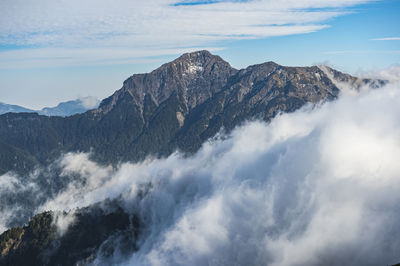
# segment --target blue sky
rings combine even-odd
[[[2,15],[0,19],[0,101],[35,108],[55,105],[59,102],[89,95],[104,98],[120,88],[124,79],[135,73],[147,72],[177,57],[182,53],[199,49],[208,49],[221,56],[235,67],[240,68],[267,61],[273,61],[285,65],[308,65],[324,63],[353,74],[385,68],[400,63],[400,0],[379,1],[349,0],[294,0],[276,1],[268,0],[246,1],[177,1],[167,0],[137,1],[119,0],[55,1],[47,0],[33,1],[3,0],[0,4]]]

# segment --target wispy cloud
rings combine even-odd
[[[330,55],[337,55],[354,54],[392,54],[396,55],[400,54],[400,50],[339,50],[337,51],[329,51],[323,52],[323,54]]]
[[[400,37],[388,37],[384,38],[376,38],[370,40],[379,41],[389,41],[400,40]]]
[[[132,50],[145,51],[144,54],[159,55],[161,49],[180,51],[193,47],[223,46],[223,42],[229,40],[263,38],[286,35],[310,33],[326,28],[328,20],[347,13],[347,8],[359,4],[369,2],[368,0],[354,0],[350,1],[340,0],[321,1],[309,0],[297,1],[293,0],[281,1],[264,0],[256,1],[188,1],[156,0],[152,1],[104,0],[97,1],[91,0],[82,2],[77,0],[65,1],[52,1],[48,0],[38,1],[21,1],[5,0],[0,3],[2,14],[0,18],[0,45],[32,46],[42,48],[67,49],[98,49],[96,56],[101,57],[100,49],[111,49],[116,52],[125,51],[129,57]],[[70,58],[61,58],[54,56],[55,60],[70,63]],[[73,57],[82,63],[79,56]],[[4,53],[0,53],[0,59],[3,59]],[[107,62],[112,61],[106,58]]]
[[[102,65],[106,64],[111,65],[133,63],[138,63],[161,62],[156,56],[167,55],[171,55],[193,51],[201,49],[206,49],[210,51],[217,51],[223,48],[218,47],[198,47],[186,48],[164,49],[141,49],[117,48],[107,47],[105,48],[35,48],[11,50],[0,52],[0,69],[8,69],[40,67],[74,66],[81,64],[93,66]]]

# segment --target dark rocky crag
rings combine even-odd
[[[203,142],[214,135],[223,128],[228,131],[248,119],[261,119],[268,121],[279,112],[292,112],[306,104],[335,99],[339,95],[339,90],[329,77],[318,67],[285,67],[272,62],[251,66],[241,70],[236,70],[218,56],[213,55],[206,51],[200,51],[183,55],[177,59],[160,67],[148,74],[135,74],[127,79],[120,90],[101,102],[99,108],[80,114],[68,117],[49,117],[28,113],[9,113],[0,116],[0,145],[6,148],[0,150],[0,174],[10,171],[25,173],[31,170],[35,164],[46,165],[54,158],[64,152],[75,151],[93,151],[93,159],[103,163],[116,163],[120,161],[139,161],[150,155],[155,156],[167,156],[177,149],[186,152],[195,152]],[[350,80],[354,82],[357,78],[335,71],[334,75],[343,80]],[[362,80],[366,84],[372,81]]]
[[[101,203],[93,205],[89,207],[76,210],[73,215],[73,219],[66,232],[58,232],[56,224],[56,219],[68,215],[65,213],[61,214],[48,211],[37,215],[32,218],[27,225],[20,227],[15,227],[6,231],[0,235],[0,265],[68,265],[87,264],[93,261],[96,257],[96,253],[112,255],[117,247],[111,245],[107,245],[107,239],[118,238],[124,242],[129,243],[126,248],[119,246],[117,252],[133,252],[137,249],[135,245],[136,238],[139,232],[139,222],[136,216],[127,214],[115,201],[106,201]]]

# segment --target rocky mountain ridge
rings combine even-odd
[[[136,74],[127,79],[120,90],[102,101],[99,108],[81,114],[63,118],[59,117],[47,117],[34,114],[5,114],[0,117],[0,144],[8,148],[0,150],[0,173],[11,171],[27,172],[31,169],[34,161],[46,166],[50,158],[58,157],[62,152],[80,151],[93,153],[93,159],[103,163],[117,163],[121,161],[137,161],[149,156],[166,156],[178,149],[184,152],[195,152],[205,140],[213,136],[223,128],[228,131],[249,119],[261,119],[268,121],[279,112],[292,112],[306,104],[335,99],[341,91],[320,67],[287,67],[271,62],[250,66],[244,69],[236,70],[218,56],[213,55],[206,50],[185,54],[173,61],[162,66],[148,74]],[[350,75],[337,72],[342,79],[358,80]],[[383,81],[364,80],[363,84],[378,84]]]
[[[2,114],[10,112],[18,112],[16,113],[23,112],[33,112],[35,111],[18,105],[7,104],[2,102],[0,102],[0,114]]]
[[[138,161],[150,156],[166,156],[178,149],[189,154],[198,150],[204,142],[222,130],[229,131],[248,120],[257,119],[269,121],[279,112],[292,112],[307,104],[313,104],[336,99],[340,93],[336,80],[353,84],[358,89],[363,85],[375,88],[383,85],[386,81],[361,79],[330,69],[325,69],[317,66],[307,67],[287,67],[271,62],[255,65],[239,70],[232,68],[228,63],[206,51],[201,51],[182,55],[177,59],[147,74],[136,74],[127,79],[120,90],[101,102],[99,108],[69,117],[50,117],[26,113],[21,114],[9,113],[0,116],[0,172],[14,171],[24,175],[39,165],[48,166],[50,162],[65,152],[90,151],[93,159],[108,165],[122,161]],[[98,203],[84,208],[74,210],[75,221],[62,236],[56,231],[55,222],[63,214],[47,212],[36,215],[24,226],[13,227],[0,235],[0,265],[7,265],[78,265],[91,263],[98,254],[106,255],[116,252],[112,244],[107,244],[107,239],[122,239],[120,243],[127,243],[127,247],[118,247],[118,251],[126,249],[128,253],[137,248],[137,236],[145,237],[146,219],[135,212],[127,213],[120,207],[124,204],[117,199]],[[57,170],[46,167],[51,173],[43,178],[46,193],[56,194],[69,184],[65,176],[60,180],[55,180],[60,174]],[[138,205],[148,193],[148,189],[142,189],[135,200]],[[21,200],[20,206],[31,206],[32,202],[25,199],[11,198],[10,202]]]

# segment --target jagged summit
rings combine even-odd
[[[205,50],[201,50],[201,51],[186,53],[182,55],[170,63],[182,63],[190,65],[196,65],[204,67],[207,65],[212,64],[218,62],[222,64],[230,66],[229,63],[222,59],[220,56],[211,54],[209,51]]]
[[[35,162],[47,163],[50,159],[63,152],[78,151],[92,151],[98,162],[113,163],[124,161],[138,161],[150,155],[159,156],[166,156],[178,149],[185,152],[194,152],[209,138],[214,136],[222,128],[228,131],[247,120],[256,118],[268,121],[280,112],[292,112],[308,103],[315,103],[335,99],[339,94],[340,90],[331,77],[318,67],[289,67],[270,62],[250,66],[237,71],[221,58],[205,50],[184,54],[171,62],[164,64],[150,73],[133,75],[124,82],[122,88],[103,101],[99,108],[67,118],[35,116],[24,114],[6,114],[0,117],[0,173],[18,169],[25,171]],[[360,80],[347,74],[348,80]],[[343,75],[338,72],[335,77]]]
[[[221,89],[231,75],[237,72],[231,65],[218,56],[214,55],[207,51],[201,51],[183,54],[183,55],[171,62],[164,64],[150,73],[146,74],[136,74],[127,79],[124,83],[122,88],[109,98],[103,101],[99,108],[105,113],[111,110],[122,97],[129,98],[137,105],[143,107],[146,97],[156,105],[158,105],[173,95],[181,98],[185,100],[186,109],[192,109],[206,100]]]
[[[220,58],[219,56],[215,55],[213,55],[210,51],[206,50],[199,50],[197,51],[189,52],[182,54],[179,58],[178,56],[177,60],[188,57],[190,58],[209,57],[216,57]]]
[[[228,69],[233,69],[228,62],[224,61],[221,57],[211,54],[208,50],[195,51],[197,52],[186,53],[170,63],[175,66],[179,65],[181,68],[182,75],[210,74],[210,72],[219,70],[219,68]]]
[[[176,59],[173,61],[189,60],[198,61],[202,61],[204,62],[212,58],[218,58],[222,61],[224,61],[222,58],[217,55],[213,55],[212,53],[207,50],[199,50],[197,51],[185,53],[180,56]]]

